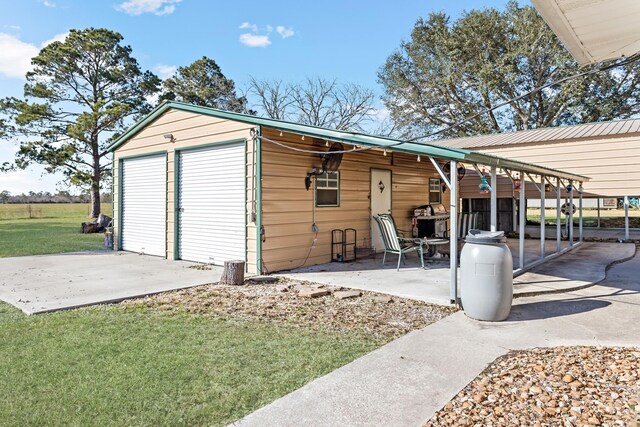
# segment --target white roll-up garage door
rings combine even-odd
[[[178,251],[180,259],[220,265],[229,260],[245,260],[246,235],[245,228],[245,166],[245,143],[237,143],[198,149],[181,151],[179,155],[178,208],[179,225],[178,236],[179,246]]]
[[[122,160],[122,181],[121,210],[122,214],[121,229],[122,250],[166,257],[166,199],[167,195],[166,170],[166,154]]]

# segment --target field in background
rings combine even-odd
[[[86,222],[91,212],[90,204],[73,204],[69,203],[59,204],[50,204],[45,203],[41,204],[0,204],[0,220],[17,219],[55,218],[78,218]],[[112,203],[104,203],[100,205],[102,213],[112,217]]]
[[[601,227],[609,227],[618,228],[624,226],[624,218],[625,214],[624,209],[601,209],[600,213],[601,223]],[[598,217],[597,210],[593,209],[583,209],[583,226],[597,226],[597,221]],[[527,211],[527,219],[531,222],[540,223],[540,208],[529,208]],[[557,209],[545,209],[545,223],[548,225],[555,225],[556,221]],[[629,215],[632,228],[639,218],[640,220],[640,210],[636,209],[629,209]],[[574,218],[574,224],[578,225],[579,217],[576,211]],[[561,215],[563,223],[566,217]]]
[[[82,222],[88,221],[90,212],[90,204],[0,204],[0,257],[7,257],[83,251],[92,251],[104,249],[104,237],[103,233],[89,234],[80,234],[80,226]],[[112,204],[101,205],[102,212],[107,216],[112,216]]]

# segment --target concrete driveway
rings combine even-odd
[[[157,257],[121,252],[107,252],[105,253],[78,253],[4,258],[0,258],[0,299],[17,307],[27,314],[33,314],[102,303],[114,302],[161,292],[191,287],[219,281],[222,271],[222,267],[211,267],[211,271],[191,268],[195,263],[167,260]]]

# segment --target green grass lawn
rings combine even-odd
[[[203,316],[183,314],[161,314],[150,311],[125,309],[119,306],[106,306],[28,317],[10,306],[0,302],[0,425],[58,425],[73,426],[98,425],[224,425],[239,418],[372,350],[382,344],[381,339],[355,334],[316,331],[248,322],[213,320]]]
[[[220,320],[201,315],[182,313],[162,313],[144,308],[126,308],[120,305],[102,306],[28,317],[9,305],[0,302],[0,425],[128,426],[185,425],[225,425],[378,347],[390,339],[353,332],[314,331],[306,327],[286,326],[238,320]],[[78,230],[85,216],[77,215],[66,218],[0,220],[0,257],[102,249],[103,234],[81,235]]]
[[[69,252],[96,250],[103,249],[104,237],[103,233],[91,234],[80,234],[80,223],[88,220],[83,217],[71,217],[67,218],[23,219],[0,220],[0,257],[19,256]]]

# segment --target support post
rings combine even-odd
[[[450,267],[450,299],[451,303],[456,304],[458,303],[457,281],[457,272],[458,264],[457,247],[458,225],[458,190],[457,167],[457,161],[452,160],[450,164],[450,182],[451,186],[450,201]]]
[[[630,236],[629,231],[629,197],[625,195],[624,200],[625,220],[625,240],[629,240]]]
[[[569,183],[571,190],[569,193],[569,205],[568,203],[569,215],[568,219],[569,221],[569,228],[568,232],[569,240],[569,247],[573,246],[574,239],[573,230],[574,232],[573,219],[573,208],[574,204],[573,201],[574,199],[573,192],[574,194],[573,181],[569,179]]]
[[[526,220],[526,197],[525,193],[526,183],[524,173],[521,173],[521,184],[519,200],[519,267],[523,270],[525,263],[525,253],[524,240]]]
[[[600,199],[598,196],[597,201],[597,228],[600,228],[601,224],[600,223],[600,214],[601,216],[600,207]]]
[[[541,174],[540,185],[540,240],[540,258],[544,260],[545,254],[546,224],[545,211],[546,203],[545,199],[546,195],[545,188],[545,176]]]
[[[582,181],[581,183],[580,181],[578,191],[579,189],[579,242],[583,242],[583,192]]]
[[[557,178],[556,185],[556,213],[557,211],[556,220],[556,252],[559,253],[561,252],[561,229],[562,225],[561,216],[561,182],[560,178]]]
[[[491,183],[490,206],[490,231],[497,231],[497,169],[494,165],[491,168]]]

